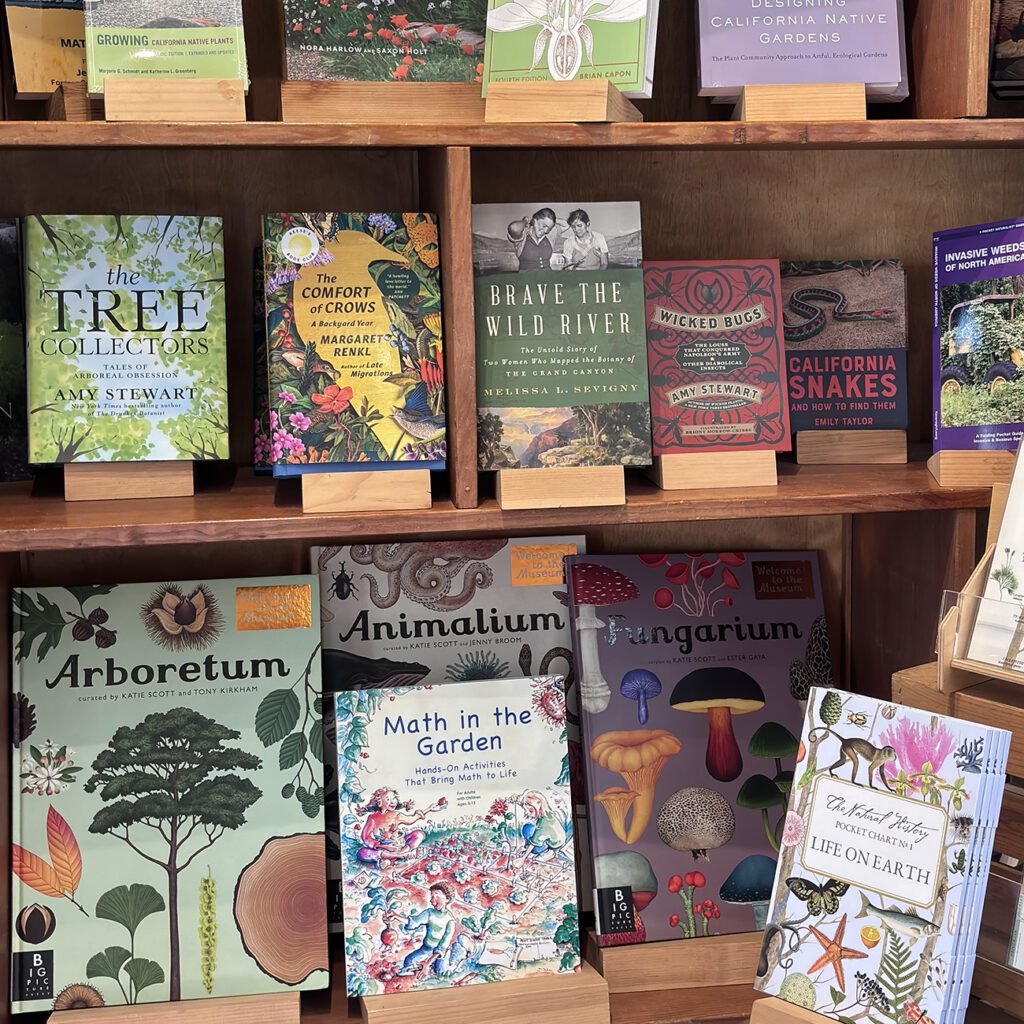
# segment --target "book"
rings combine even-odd
[[[26,319],[28,343],[29,461],[35,463],[156,461],[202,461],[228,458],[225,286],[223,224],[217,217],[166,215],[39,215],[24,220]]]
[[[85,18],[82,0],[4,0],[14,71],[17,99],[46,99],[63,83],[80,81],[86,77]]]
[[[1024,95],[1024,0],[992,0],[992,55],[991,86],[994,93],[1001,98],[1016,98]]]
[[[14,589],[13,593],[13,664],[11,1005],[14,1012],[85,1008],[327,988],[328,980],[327,920],[323,904],[324,856],[318,608],[315,578],[297,577]]]
[[[795,767],[802,710],[812,684],[831,684],[832,667],[817,556],[813,551],[579,556],[566,559],[587,775],[589,821],[600,945],[619,945],[760,930],[785,824],[785,806]]]
[[[960,1024],[966,1010],[1005,773],[1010,733],[858,695],[814,688],[808,702],[798,759],[755,987],[838,1022],[864,1012],[881,1020],[924,1019]]]
[[[646,262],[644,275],[646,291],[648,351],[654,452],[655,456],[701,451],[765,450],[789,451],[791,443],[784,350],[780,272],[778,260],[740,260],[724,262]]]
[[[446,4],[428,0],[378,0],[373,5],[347,4],[324,4],[319,0],[284,0],[286,72],[288,80],[341,80],[365,82],[427,82],[480,83],[483,66],[486,0],[457,0]]]
[[[1024,436],[1024,320],[1020,308],[1024,290],[1024,220],[1018,219],[936,232],[933,238],[933,450],[1016,450]]]
[[[28,480],[32,476],[27,463],[27,428],[25,339],[18,227],[17,220],[0,218],[0,481]]]
[[[270,455],[276,477],[309,471],[380,468],[443,469],[446,458],[443,340],[437,219],[433,214],[418,212],[367,213],[277,213],[264,217],[263,245],[270,409],[278,418]]]
[[[246,54],[241,0],[203,0],[185,9],[167,0],[90,0],[86,5],[86,40],[89,95],[102,95],[107,77],[154,77],[186,79],[235,79],[248,85]]]
[[[579,930],[570,799],[565,771],[564,700],[560,677],[492,679],[454,683],[441,694],[431,686],[355,690],[337,695],[347,989],[350,996],[385,995],[515,979],[540,974],[572,974],[579,966]]]
[[[638,203],[589,203],[578,209],[569,204],[497,204],[473,206],[473,227],[479,467],[486,470],[597,465],[645,466],[651,463],[650,418],[644,321],[640,207]]]
[[[906,274],[902,263],[895,259],[825,261],[783,261],[781,281],[791,430],[908,429]]]

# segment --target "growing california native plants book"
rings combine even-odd
[[[27,431],[25,337],[18,228],[17,220],[0,218],[0,481],[28,479],[32,476],[27,463]]]
[[[753,931],[763,927],[785,820],[785,807],[797,752],[802,706],[813,684],[830,685],[832,666],[816,552],[791,551],[579,556],[567,560],[585,756],[598,929],[602,946]]]
[[[16,589],[13,594],[13,682],[12,1009],[16,1011],[95,1007],[325,988],[328,983],[327,928],[323,899],[324,855],[318,599],[313,576]]]
[[[641,236],[639,203],[572,204],[513,204],[475,205],[473,211],[479,467],[487,470],[596,465],[644,466],[651,463]]]
[[[19,99],[48,98],[61,83],[78,81],[86,77],[85,20],[82,0],[4,0],[4,4],[13,62],[17,95]]]
[[[28,347],[29,461],[33,463],[224,460],[228,454],[225,285],[222,221],[217,217],[164,215],[34,215],[24,220],[26,319]]]

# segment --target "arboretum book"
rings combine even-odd
[[[647,305],[648,353],[654,456],[703,451],[765,450],[788,451],[791,445],[785,369],[779,261],[739,260],[727,262],[646,262],[644,275]]]
[[[437,220],[433,214],[417,212],[367,213],[277,213],[264,217],[263,249],[270,408],[276,421],[270,457],[276,475],[293,475],[315,469],[444,468],[446,455],[444,370]]]
[[[809,699],[760,958],[754,987],[838,1022],[864,1018],[885,1022],[933,1020],[942,1024],[961,1024],[966,1010],[1006,770],[1010,733],[859,695],[814,688]]]
[[[0,218],[0,481],[28,479],[32,476],[27,463],[25,339],[17,220]]]
[[[1024,435],[1024,281],[1024,220],[1018,219],[939,232],[934,235],[933,343],[934,347],[933,450],[1017,450]]]
[[[640,209],[638,203],[589,203],[581,209],[568,204],[502,204],[473,206],[473,259],[474,265],[479,467],[484,470],[603,465],[643,466],[651,463],[650,420],[644,315]]]
[[[187,79],[233,79],[248,83],[241,0],[201,0],[185,8],[168,0],[91,0],[86,5],[86,31],[88,90],[91,95],[102,95],[107,77],[153,77]]]
[[[295,577],[16,589],[13,593],[13,679],[12,1010],[70,1009],[317,989],[328,986],[327,928],[323,899],[324,855],[318,604],[315,577]]]
[[[225,282],[222,220],[207,216],[121,215],[34,215],[24,220],[26,319],[28,344],[29,462],[37,463],[217,460],[228,456]]]
[[[86,77],[85,20],[82,0],[4,0],[8,31],[10,39],[17,95],[18,99],[33,99],[48,98],[61,83],[78,81]]]
[[[813,551],[579,556],[567,560],[585,755],[598,928],[603,946],[761,930],[764,923],[778,852],[785,837],[785,806],[797,753],[802,704],[813,684],[831,685],[832,666],[817,555]]]
[[[491,679],[454,683],[442,695],[432,686],[356,690],[336,695],[339,763],[347,984],[349,996],[397,993],[509,980],[539,974],[572,974],[580,964],[572,815],[566,767],[565,710],[561,677]]]
[[[791,430],[907,429],[908,414],[906,277],[901,261],[893,259],[867,260],[782,262],[782,296]]]

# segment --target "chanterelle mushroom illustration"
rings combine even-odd
[[[657,833],[662,842],[674,850],[691,852],[694,860],[708,860],[708,850],[723,846],[732,839],[735,829],[735,818],[733,810],[726,798],[716,791],[702,787],[689,787],[674,792],[662,805],[657,816]]]
[[[681,750],[681,743],[674,735],[665,730],[636,729],[603,733],[594,740],[590,750],[591,758],[600,766],[621,775],[626,783],[626,792],[632,791],[635,795],[632,805],[632,816],[624,835],[615,834],[627,844],[635,843],[643,834],[650,820],[653,810],[655,787],[666,761]],[[604,805],[614,831],[616,823],[612,816],[613,804],[605,801]],[[620,827],[625,827],[625,812],[628,808],[623,809],[623,820]]]
[[[579,635],[580,662],[579,669],[579,692],[582,709],[591,714],[599,714],[607,709],[611,696],[611,690],[601,671],[598,649],[597,632],[607,624],[596,616],[595,609],[635,599],[639,596],[638,588],[629,578],[614,569],[595,563],[573,564],[571,571],[574,603],[578,606],[575,627]]]
[[[635,700],[638,704],[638,721],[640,725],[646,724],[649,718],[648,700],[657,696],[662,692],[662,685],[660,679],[654,673],[644,669],[634,669],[624,675],[620,684],[620,694],[628,700]]]
[[[604,807],[613,831],[617,838],[625,842],[628,832],[626,821],[628,815],[638,795],[635,791],[621,787],[610,787],[595,796],[595,800]]]
[[[771,858],[762,854],[754,854],[746,857],[735,867],[720,888],[720,898],[726,903],[750,905],[753,912],[756,930],[763,930],[767,922],[768,907],[771,897],[775,878],[776,862]]]
[[[732,667],[708,667],[691,672],[677,683],[671,695],[670,703],[675,710],[707,714],[708,721],[708,744],[706,756],[706,766],[710,775],[718,781],[727,782],[736,779],[742,771],[742,757],[733,732],[732,715],[747,713],[761,709],[766,701],[760,686],[749,674]]]
[[[635,928],[632,932],[601,935],[600,946],[631,944],[646,941],[646,930],[639,913],[645,909],[658,893],[658,881],[650,863],[644,855],[633,851],[619,851],[595,857],[594,864],[595,883],[598,889],[620,886],[629,886],[632,895]]]

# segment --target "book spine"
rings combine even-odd
[[[17,1012],[24,1008],[18,992],[18,972],[15,968],[21,959],[25,945],[17,934],[16,921],[19,911],[17,894],[21,882],[12,874],[11,918],[9,923],[11,948],[9,997],[12,1011]],[[22,814],[20,784],[20,766],[18,748],[13,746],[10,753],[11,761],[11,847],[22,845],[21,824]],[[11,705],[12,716],[18,716],[21,711],[21,698],[23,691],[21,665],[14,653],[13,631],[10,635]],[[15,599],[19,591],[13,589],[9,598],[12,621],[14,621]],[[17,722],[12,722],[12,730],[17,729],[16,736],[21,739],[22,730]]]
[[[942,335],[941,312],[941,290],[939,281],[940,267],[939,245],[940,241],[940,234],[933,234],[933,413],[933,451],[940,451],[941,395],[940,381],[941,377],[941,339]]]
[[[23,325],[25,344],[26,400],[25,413],[26,459],[29,464],[37,462],[36,453],[36,435],[38,429],[32,411],[38,404],[33,401],[34,391],[33,381],[37,371],[33,365],[34,359],[34,347],[32,343],[32,331],[34,319],[39,315],[36,296],[40,298],[38,288],[32,287],[29,269],[34,256],[34,239],[36,235],[27,218],[20,221],[20,233],[23,299]]]

